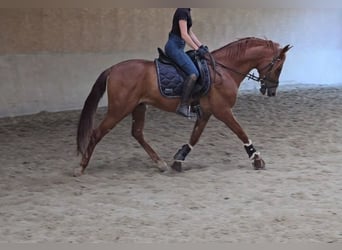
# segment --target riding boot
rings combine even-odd
[[[189,100],[190,102],[191,93],[194,87],[197,80],[197,79],[196,75],[193,74],[189,76],[185,80],[182,92],[181,101],[177,108],[176,113],[188,118],[196,117],[196,113],[191,112],[190,107]]]

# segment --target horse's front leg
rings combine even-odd
[[[189,143],[182,146],[182,148],[178,150],[174,157],[174,161],[172,165],[171,164],[171,168],[179,172],[183,171],[182,170],[182,162],[184,162],[186,157],[197,143],[198,142],[200,137],[210,118],[211,114],[207,113],[203,113],[200,118],[197,119],[194,126],[190,139]]]
[[[253,167],[257,170],[265,168],[265,164],[264,160],[260,157],[260,153],[256,151],[256,150],[253,145],[252,142],[242,128],[235,118],[230,108],[224,108],[226,109],[222,109],[219,111],[214,113],[214,116],[218,119],[224,122],[238,137],[243,143],[246,151],[248,155],[249,159],[253,161],[252,163]]]

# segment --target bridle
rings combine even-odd
[[[269,76],[273,69],[275,64],[280,61],[281,61],[280,55],[278,55],[274,57],[271,62],[262,69],[260,70],[261,72],[267,69],[266,75],[265,73],[263,77],[258,77],[258,81],[259,81],[261,85],[260,88],[260,92],[263,94],[267,93],[266,92],[266,90],[273,88],[277,88],[279,84],[279,80],[275,80],[269,77]]]
[[[260,93],[265,94],[268,89],[274,88],[278,87],[279,84],[279,80],[275,80],[270,77],[270,75],[274,67],[274,66],[277,62],[281,61],[280,54],[277,55],[273,58],[271,62],[261,69],[259,71],[261,72],[267,69],[266,73],[261,76],[255,76],[254,73],[249,73],[245,74],[240,72],[221,63],[215,60],[211,54],[210,52],[209,54],[211,63],[215,72],[221,76],[223,76],[216,69],[216,65],[218,65],[223,68],[230,71],[248,78],[247,79],[249,80],[253,80],[257,82],[260,82]]]

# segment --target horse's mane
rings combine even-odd
[[[273,49],[273,51],[275,51],[279,48],[279,44],[274,42],[270,40],[253,37],[245,37],[247,38],[242,38],[228,44],[218,49],[213,52],[220,50],[225,50],[228,57],[235,57],[233,58],[239,57],[245,54],[246,50],[251,47],[262,46]]]

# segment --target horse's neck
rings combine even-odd
[[[216,60],[224,65],[228,68],[232,69],[238,72],[242,74],[239,74],[233,73],[233,71],[230,72],[231,76],[237,80],[235,81],[242,81],[244,77],[244,75],[248,74],[251,70],[257,67],[257,66],[265,55],[270,52],[264,47],[260,46],[255,47],[247,48],[245,52],[243,53],[238,54],[235,56],[228,55],[230,54],[226,52],[220,53],[218,53],[215,57]]]

